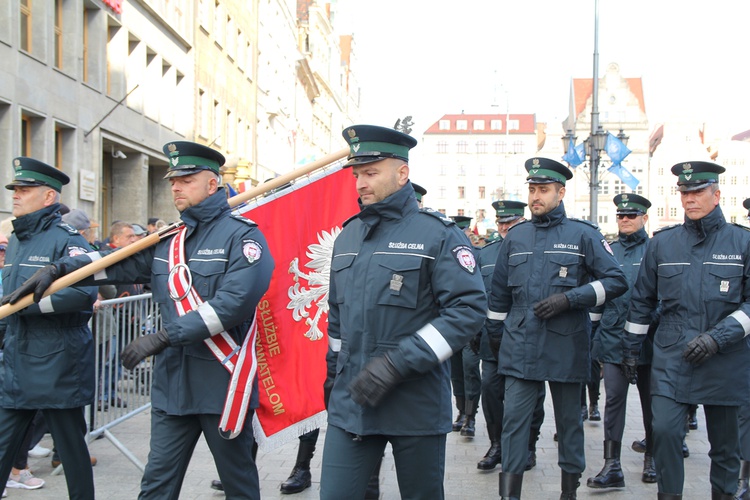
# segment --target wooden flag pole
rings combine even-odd
[[[182,222],[178,221],[131,244],[126,246],[56,280],[45,293],[44,296],[48,296],[74,284],[144,249],[154,245],[163,239],[171,236],[182,226]],[[232,208],[305,175],[341,159],[349,154],[349,148],[344,148],[305,165],[291,172],[287,173],[230,198],[228,202]],[[28,294],[13,305],[7,304],[0,306],[0,320],[33,304],[33,294]]]

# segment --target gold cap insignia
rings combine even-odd
[[[540,163],[538,158],[534,158],[532,161],[532,164],[536,166]]]
[[[20,167],[21,163],[19,159],[15,159],[14,162],[14,166],[16,167]]]

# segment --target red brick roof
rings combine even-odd
[[[579,116],[584,111],[587,101],[593,92],[593,81],[591,78],[585,79],[577,79],[573,78],[573,88],[575,100],[575,108],[576,116]],[[625,78],[631,91],[638,100],[640,109],[645,113],[645,105],[643,93],[642,78]],[[601,98],[601,78],[599,89]]]
[[[475,135],[479,134],[490,135],[500,135],[506,133],[506,114],[446,114],[428,128],[423,134],[458,134]],[[509,134],[536,134],[536,119],[534,114],[510,114],[508,116],[511,121],[518,120],[518,128],[508,131]],[[492,120],[500,120],[502,124],[502,130],[493,130],[490,125]],[[466,130],[457,130],[457,120],[464,120],[468,123]],[[450,120],[450,128],[446,130],[440,130],[440,121]],[[484,121],[484,129],[474,129],[474,121],[479,120]]]

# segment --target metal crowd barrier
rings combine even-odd
[[[151,403],[152,357],[144,360],[132,371],[125,370],[120,361],[120,353],[125,346],[139,336],[155,332],[162,327],[158,306],[152,301],[151,293],[100,301],[100,306],[95,312],[92,318],[92,330],[96,343],[96,394],[95,403],[88,408],[89,432],[89,441],[103,437],[107,438],[120,452],[142,471],[146,468],[113,433],[117,425],[140,413],[150,409]]]

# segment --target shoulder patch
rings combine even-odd
[[[659,228],[653,231],[653,234],[656,235],[656,234],[661,232],[679,227],[683,226],[681,225],[683,224],[676,224],[672,225]]]
[[[72,246],[68,246],[68,253],[69,257],[73,257],[84,254],[88,253],[88,250],[82,247],[78,246],[74,246],[70,245]]]
[[[72,226],[65,222],[61,222],[57,224],[59,225],[58,226],[70,234],[79,234],[78,230],[76,229]]]
[[[600,230],[599,226],[590,221],[582,219],[572,217],[568,217],[569,220],[577,222],[586,224],[596,229],[596,230]]]
[[[602,244],[605,249],[610,255],[614,255],[613,251],[610,246],[606,239],[602,238],[601,241]]]
[[[460,267],[470,274],[474,274],[476,269],[476,261],[474,253],[471,247],[467,245],[459,245],[451,249],[451,253]]]
[[[230,215],[231,218],[242,222],[252,227],[256,227],[257,223],[252,220],[237,213],[232,212]]]
[[[242,240],[242,251],[249,264],[253,264],[261,258],[263,250],[262,245],[254,240],[251,239],[247,240]]]
[[[450,218],[438,211],[430,208],[422,208],[418,211],[425,214],[430,215],[440,220],[446,226],[450,226],[456,223]]]

